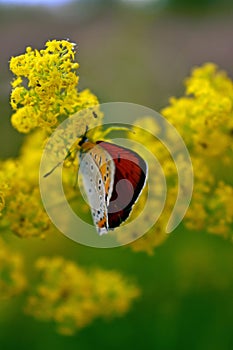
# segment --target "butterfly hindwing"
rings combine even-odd
[[[103,148],[109,153],[115,164],[115,173],[112,194],[107,210],[108,210],[108,224],[110,229],[117,227],[128,218],[134,204],[137,200],[146,182],[147,172],[147,163],[135,152],[126,148],[117,145],[102,141],[98,141],[97,144]]]

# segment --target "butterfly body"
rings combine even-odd
[[[103,234],[121,225],[129,216],[133,206],[137,200],[146,182],[147,172],[147,164],[137,153],[129,149],[104,141],[98,141],[94,144],[86,139],[80,143],[80,169],[83,179],[83,185],[91,210],[93,221],[99,234]]]

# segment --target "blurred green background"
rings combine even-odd
[[[189,1],[181,0],[133,1],[83,0],[56,7],[24,6],[0,6],[0,77],[1,85],[0,102],[1,108],[0,131],[0,157],[5,158],[17,155],[23,139],[10,125],[11,110],[8,105],[11,75],[8,68],[8,62],[10,57],[24,52],[26,46],[41,48],[48,39],[69,39],[78,44],[78,55],[80,80],[79,89],[89,87],[99,98],[100,102],[123,101],[138,103],[158,110],[167,105],[169,97],[181,95],[183,91],[182,81],[194,66],[211,60],[233,76],[232,58],[233,54],[233,3],[229,1],[207,0]],[[67,338],[56,333],[52,324],[36,321],[22,313],[23,303],[21,297],[0,303],[0,347],[5,350],[10,349],[90,349],[94,347],[105,349],[131,348],[136,349],[201,349],[222,350],[233,349],[233,263],[231,243],[219,237],[200,232],[188,232],[181,225],[164,244],[156,249],[153,257],[143,253],[134,253],[127,247],[106,250],[89,248],[77,244],[60,234],[45,240],[22,240],[11,235],[5,236],[14,249],[24,253],[30,275],[30,265],[38,255],[61,255],[78,263],[82,266],[98,266],[108,269],[116,269],[137,281],[142,290],[142,295],[125,317],[108,321],[97,320],[74,336]]]

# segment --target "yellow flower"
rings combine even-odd
[[[134,299],[138,297],[140,293],[138,287],[130,283],[126,278],[116,271],[107,271],[100,269],[96,269],[88,271],[80,267],[71,261],[65,260],[61,257],[56,257],[52,258],[41,258],[37,260],[36,267],[40,273],[40,282],[36,287],[34,292],[28,299],[26,310],[27,313],[39,319],[55,322],[58,332],[67,335],[71,335],[81,328],[89,324],[97,317],[103,317],[103,318],[123,315],[128,311]]]
[[[88,90],[79,93],[77,89],[78,81],[78,77],[76,73],[78,67],[78,63],[74,61],[75,55],[75,44],[69,42],[64,40],[58,41],[54,40],[46,43],[46,48],[40,51],[27,48],[26,53],[16,57],[12,57],[10,63],[10,68],[16,77],[12,84],[11,105],[15,112],[12,117],[12,125],[20,132],[27,133],[37,127],[46,128],[48,129],[55,126],[58,122],[58,118],[62,116],[67,117],[84,108],[90,107],[98,103],[97,98]]]
[[[186,94],[189,97],[183,97],[179,99],[171,98],[170,105],[162,110],[162,114],[178,129],[184,139],[192,154],[196,153],[201,156],[212,157],[217,157],[221,156],[224,162],[229,162],[232,157],[229,153],[232,152],[232,141],[231,132],[233,125],[233,83],[227,76],[225,72],[218,71],[217,66],[213,64],[206,64],[201,67],[194,69],[192,75],[186,81]],[[216,141],[218,146],[216,148]]]
[[[25,289],[27,284],[26,279],[24,274],[23,257],[19,254],[13,253],[2,239],[0,239],[0,289],[1,293],[0,294],[0,298],[8,298],[16,295],[22,293]]]
[[[5,161],[1,161],[0,166],[1,164],[0,173],[0,191],[1,199],[0,210],[1,216],[4,209],[5,209],[6,201],[11,192],[12,188],[11,184],[15,176],[16,176],[18,165],[14,160],[9,159]]]
[[[42,149],[42,143],[44,138],[44,134],[38,132],[31,135],[25,143],[21,151],[21,155],[16,159],[6,160],[1,163],[0,179],[2,179],[0,189],[2,201],[2,215],[0,223],[1,226],[7,226],[16,234],[22,237],[40,236],[44,237],[45,232],[52,226],[48,216],[44,209],[41,201],[38,183],[38,172]]]
[[[17,128],[19,132],[24,133],[26,133],[30,131],[36,127],[38,123],[37,117],[36,115],[33,119],[32,117],[33,113],[33,107],[31,106],[25,106],[25,107],[18,110],[17,111],[17,112],[12,115],[12,117],[11,121],[13,126]]]
[[[177,129],[187,145],[192,160],[194,175],[194,186],[192,200],[183,221],[188,228],[194,230],[205,230],[210,233],[218,234],[232,239],[231,228],[233,220],[231,200],[233,191],[232,182],[229,170],[233,165],[232,148],[233,113],[233,83],[224,72],[218,71],[217,66],[211,64],[207,64],[195,69],[190,78],[186,79],[186,96],[178,99],[172,98],[169,106],[163,109],[162,113]],[[139,251],[143,250],[152,253],[154,247],[163,242],[167,236],[165,231],[177,194],[177,169],[169,153],[156,137],[150,137],[144,132],[129,133],[129,137],[138,141],[154,154],[162,167],[168,185],[167,200],[160,218],[150,230],[141,238],[130,244],[131,249]],[[155,136],[161,131],[153,118],[145,117],[135,123],[152,131]],[[134,207],[129,221],[134,219],[142,210],[148,198],[143,193]],[[156,200],[159,196],[155,192],[162,186],[154,174],[154,185],[150,190],[153,194],[154,200],[149,217],[156,211]],[[167,134],[169,141],[175,149],[177,141]],[[126,222],[125,229],[126,234],[133,238],[133,229],[128,230]],[[185,171],[185,161],[182,165],[182,158],[177,160]],[[148,220],[148,218],[142,216],[142,220]],[[190,172],[187,172],[187,181]]]
[[[229,237],[233,220],[231,205],[229,200],[233,190],[230,174],[228,170],[233,165],[232,148],[233,112],[233,81],[227,76],[225,72],[219,71],[216,65],[209,63],[194,69],[191,76],[185,80],[187,97],[182,97],[179,99],[172,98],[169,106],[163,109],[162,113],[178,130],[188,146],[192,160],[194,171],[195,181],[192,201],[184,221],[188,228],[193,229],[205,229],[211,233],[218,233],[225,237]]]
[[[60,160],[66,158],[65,167],[73,165],[76,170],[78,165],[77,155],[79,138],[88,130],[90,138],[94,140],[104,134],[101,128],[95,131],[90,130],[102,120],[103,116],[98,107],[98,98],[87,89],[81,92],[77,90],[78,80],[76,73],[79,64],[75,60],[75,45],[65,40],[58,41],[54,40],[46,43],[45,49],[39,51],[27,47],[26,54],[11,58],[10,67],[16,78],[12,84],[11,104],[15,112],[12,117],[12,124],[21,132],[26,133],[36,128],[40,128],[38,144],[36,134],[28,138],[19,159],[3,162],[0,176],[3,180],[0,189],[0,210],[4,213],[2,223],[8,222],[12,230],[20,236],[44,235],[51,227],[41,206],[37,180],[40,156],[47,139],[59,122],[74,115],[74,119],[68,118],[67,136],[64,140],[62,129],[50,146],[52,153],[57,155]],[[185,83],[186,87],[185,96],[178,98],[171,98],[170,105],[162,110],[164,117],[175,126],[185,142],[192,158],[195,182],[192,200],[183,223],[190,229],[205,229],[209,232],[221,234],[225,237],[229,237],[230,228],[233,220],[230,202],[232,187],[230,176],[222,175],[226,166],[228,170],[232,164],[233,96],[233,84],[230,78],[215,65],[208,63],[195,69]],[[166,239],[165,229],[176,200],[178,188],[178,181],[176,165],[168,151],[156,137],[149,137],[144,131],[134,134],[129,132],[129,137],[143,144],[156,157],[162,168],[168,187],[167,200],[161,216],[149,230],[148,234],[130,245],[133,250],[145,250],[151,253],[153,248]],[[160,194],[163,190],[163,182],[151,164],[149,170],[155,183],[149,188],[152,196],[151,207],[143,221],[153,216],[161,204]],[[160,126],[148,116],[135,123],[152,131],[155,136],[160,134]],[[133,209],[129,222],[139,215],[147,200],[147,191],[146,187]],[[70,172],[66,171],[63,177],[67,197],[74,195]],[[186,163],[180,156],[176,161],[183,170],[187,181],[190,173],[185,171]],[[173,148],[176,148],[176,139],[168,131],[166,136]],[[126,223],[124,229],[129,241],[134,235],[132,228],[128,229]],[[67,157],[69,140],[77,139],[69,151],[71,156]],[[34,197],[34,205],[30,207],[27,203],[30,195]],[[28,182],[25,178],[25,169],[30,169],[27,173]],[[185,184],[181,189],[185,193]],[[35,219],[39,225],[34,226]],[[17,190],[22,193],[17,196]],[[75,205],[79,206],[79,199]],[[183,209],[181,204],[179,211]]]
[[[12,82],[11,105],[15,111],[12,116],[12,124],[19,132],[26,133],[37,128],[38,130],[27,137],[18,158],[2,162],[0,173],[1,184],[0,189],[0,209],[2,216],[0,225],[9,227],[13,232],[21,237],[39,236],[43,237],[51,231],[53,227],[43,207],[40,196],[38,179],[40,161],[45,144],[54,127],[61,121],[68,118],[70,122],[67,128],[65,138],[64,132],[60,132],[52,145],[51,152],[61,160],[66,157],[68,150],[67,145],[71,139],[76,140],[76,144],[86,131],[98,125],[103,116],[98,107],[98,98],[88,89],[78,92],[77,88],[78,78],[76,71],[79,65],[74,61],[75,55],[75,44],[63,40],[59,41],[53,40],[46,43],[45,49],[38,51],[28,47],[25,53],[10,60],[10,68],[17,78]],[[77,165],[77,148],[74,144],[70,157],[65,162],[65,166]],[[65,177],[64,182],[70,185],[68,192],[73,193],[73,183],[70,175]],[[79,117],[67,118],[79,112]]]

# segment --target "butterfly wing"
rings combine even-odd
[[[104,201],[105,195],[105,191],[102,178],[99,170],[91,155],[88,153],[82,155],[80,166],[80,170],[82,175],[83,185],[91,210],[93,221],[100,235],[108,231],[108,223],[107,208],[105,200]]]
[[[108,214],[108,224],[110,229],[117,227],[128,218],[133,206],[137,200],[146,182],[147,172],[147,164],[137,153],[129,149],[117,145],[102,141],[96,143],[108,152],[113,160],[115,165],[115,173],[112,194],[107,208]]]
[[[90,142],[88,141],[83,144],[82,149],[82,153],[88,153],[92,158],[99,170],[103,181],[105,192],[105,198],[106,204],[108,207],[112,193],[114,181],[115,169],[115,164],[111,156],[105,149],[98,145]]]
[[[80,170],[83,176],[83,184],[91,210],[92,214],[93,221],[96,227],[99,234],[107,233],[109,229],[108,221],[107,208],[112,194],[113,188],[115,169],[114,162],[108,152],[99,146],[96,145],[89,142],[85,142],[83,146],[81,154]]]

